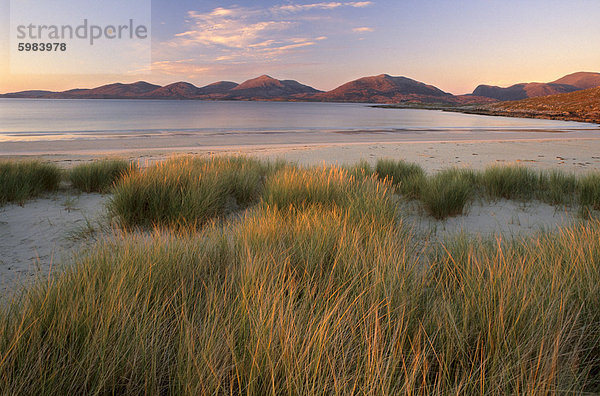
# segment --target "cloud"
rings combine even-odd
[[[342,7],[349,7],[360,8],[369,6],[374,3],[370,1],[365,1],[361,2],[323,2],[308,4],[293,4],[276,6],[271,9],[275,11],[296,12],[317,9],[328,10],[337,8]]]
[[[187,13],[185,30],[174,35],[171,40],[160,44],[162,55],[177,59],[192,57],[202,64],[212,62],[227,63],[242,61],[264,61],[288,58],[294,54],[300,54],[308,47],[320,45],[329,38],[322,33],[331,32],[331,26],[324,24],[322,19],[338,8],[360,8],[372,5],[372,1],[333,1],[302,4],[289,3],[268,8],[235,6],[229,7],[218,7],[205,12],[192,10]],[[184,67],[180,64],[170,62],[168,66],[158,65],[168,70]],[[302,18],[295,14],[304,11]]]
[[[254,44],[265,35],[269,34],[273,34],[278,31],[286,30],[292,22],[268,20],[253,22],[248,21],[247,17],[243,16],[231,17],[236,15],[238,10],[218,8],[207,14],[201,14],[191,11],[187,14],[193,22],[193,29],[175,35],[181,39],[180,45],[192,45],[197,44],[209,46],[220,46],[232,48],[243,48]]]
[[[202,66],[195,64],[193,59],[184,59],[186,60],[168,61],[156,61],[152,63],[152,72],[164,74],[169,75],[179,75],[183,74],[192,77],[196,77],[202,75],[210,70],[210,67]]]
[[[276,40],[267,37],[276,37],[280,33],[289,29],[295,23],[291,21],[274,19],[267,15],[260,15],[259,11],[241,7],[227,8],[220,7],[206,13],[201,13],[194,11],[188,11],[189,30],[175,35],[175,44],[179,46],[197,46],[214,47],[213,52],[222,49],[236,49],[240,50],[275,44]]]
[[[353,29],[352,28],[353,32],[360,33],[373,32],[374,30],[373,28],[369,27],[358,27]]]

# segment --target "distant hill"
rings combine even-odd
[[[158,85],[151,84],[143,81],[139,81],[134,83],[128,84],[118,83],[110,84],[91,89],[78,89],[61,92],[53,93],[47,96],[50,98],[65,98],[74,99],[78,98],[93,99],[132,99],[141,97],[161,87]]]
[[[188,82],[178,82],[163,86],[156,85],[141,81],[130,84],[116,83],[90,89],[75,89],[61,92],[43,91],[25,91],[0,95],[0,97],[13,98],[39,98],[62,99],[197,99],[252,100],[297,100],[301,98],[307,98],[321,91],[293,80],[278,80],[268,76],[264,75],[238,84],[234,82],[224,81],[217,82],[200,88]]]
[[[201,95],[213,95],[226,94],[232,89],[238,86],[238,84],[234,82],[226,81],[220,81],[205,86],[200,89]]]
[[[23,91],[11,93],[9,93],[5,95],[0,95],[0,97],[13,98],[37,98],[42,97],[56,93],[56,92],[52,91],[40,90],[26,90],[28,91]]]
[[[590,72],[578,72],[576,73],[570,74],[557,80],[551,83],[556,84],[563,84],[570,85],[583,90],[600,86],[600,73]]]
[[[579,90],[600,86],[600,73],[581,72],[571,74],[549,83],[523,83],[517,84],[504,88],[496,86],[484,85],[480,85],[473,91],[473,95],[491,98],[503,101],[519,100],[536,97],[553,95],[572,92]]]
[[[578,90],[578,88],[568,85],[562,84],[540,83],[521,83],[505,88],[495,86],[481,85],[474,90],[473,95],[492,98],[502,101],[513,100],[519,100],[534,97],[545,96],[571,92]]]
[[[198,97],[200,94],[200,90],[201,89],[190,83],[184,82],[179,82],[171,84],[156,89],[146,93],[145,97],[157,99],[190,99]]]
[[[524,99],[525,100],[502,102],[490,104],[476,108],[472,112],[480,114],[499,115],[518,117],[555,119],[587,122],[600,123],[600,87],[596,87],[574,92],[556,95]]]
[[[248,80],[228,91],[226,97],[228,99],[248,100],[257,99],[269,99],[292,98],[295,96],[305,94],[315,94],[321,92],[311,87],[292,80],[278,80],[266,75]]]
[[[326,101],[353,102],[388,103],[398,103],[411,101],[426,102],[446,102],[451,101],[452,95],[441,90],[433,86],[405,77],[395,77],[385,74],[381,75],[366,77],[355,80],[342,85],[334,90],[314,95],[312,99]]]
[[[190,83],[184,82],[177,82],[154,90],[144,95],[145,98],[158,99],[215,99],[222,98],[230,92],[234,88],[238,86],[238,84],[233,82],[221,81],[200,88]]]
[[[239,84],[229,81],[220,81],[201,87],[183,81],[161,86],[142,81],[129,84],[119,83],[110,84],[90,89],[75,89],[59,92],[36,90],[16,92],[0,96],[7,98],[99,99],[165,99],[188,100],[251,100],[348,102],[363,103],[394,104],[400,107],[417,107],[422,105],[427,107],[476,106],[498,101],[517,100],[573,92],[592,87],[600,86],[600,73],[578,72],[563,77],[551,83],[523,83],[504,88],[480,84],[470,95],[452,95],[434,86],[405,77],[395,77],[387,74],[383,74],[356,79],[327,92],[323,92],[294,80],[279,80],[264,74]]]

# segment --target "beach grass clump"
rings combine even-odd
[[[546,175],[541,177],[547,180],[546,190],[541,192],[543,200],[553,205],[564,204],[570,204],[576,201],[578,190],[578,177],[573,173],[568,173],[558,170],[550,170]]]
[[[341,166],[345,170],[349,173],[348,174],[358,179],[371,177],[375,173],[373,168],[366,160],[362,160],[357,163],[352,165]]]
[[[600,235],[600,223],[594,222],[519,241],[481,241],[462,236],[446,243],[432,263],[427,276],[428,285],[437,296],[438,305],[432,305],[433,310],[424,315],[424,328],[436,335],[432,340],[432,349],[436,351],[435,365],[442,377],[461,379],[461,393],[470,394],[487,391],[491,394],[550,394],[568,392],[598,393],[600,382],[598,375],[600,368],[600,273],[594,269],[600,257],[600,246],[596,243]]]
[[[313,206],[329,208],[335,207],[350,211],[356,218],[365,217],[392,219],[396,217],[397,207],[390,190],[390,186],[388,182],[378,180],[374,175],[356,177],[344,168],[323,166],[321,167],[309,168],[285,167],[279,171],[272,174],[267,180],[265,186],[263,200],[267,205],[285,209],[291,207],[299,210]]]
[[[526,394],[597,393],[600,389],[600,274],[596,269],[600,254],[600,223],[592,222],[527,240],[510,242],[473,240],[463,236],[424,252],[428,265],[424,268],[408,235],[392,222],[384,226],[366,219],[358,223],[339,207],[310,206],[300,210],[258,206],[239,219],[207,227],[200,233],[123,234],[94,246],[61,276],[37,284],[25,297],[0,312],[0,393],[35,394],[362,394]]]
[[[430,215],[437,219],[441,219],[462,214],[465,208],[471,199],[473,194],[475,174],[471,171],[466,169],[451,168],[429,176],[421,189],[419,198],[425,209]]]
[[[259,199],[266,175],[272,170],[270,166],[257,160],[241,157],[228,157],[202,158],[184,157],[169,160],[149,167],[138,172],[129,173],[115,184],[109,210],[126,226],[182,225],[187,226],[200,225],[211,219],[223,216],[230,211],[246,207]]]
[[[212,280],[207,274],[219,268],[217,261],[221,242],[216,234],[209,240],[197,239],[192,244],[189,238],[158,235],[151,237],[120,235],[118,240],[104,242],[96,246],[88,255],[80,258],[76,266],[52,281],[42,283],[28,292],[28,301],[17,311],[15,307],[4,313],[0,333],[0,394],[179,394],[177,364],[183,362],[180,348],[186,341],[184,332],[185,322],[204,313],[206,304],[211,304],[201,283]]]
[[[578,182],[578,187],[580,202],[581,207],[585,210],[593,209],[594,210],[600,210],[600,172],[592,172],[580,178]]]
[[[241,220],[222,227],[209,226],[200,234],[175,234],[157,233],[150,236],[125,234],[95,247],[62,276],[32,289],[22,304],[0,314],[0,393],[51,394],[219,394],[227,391],[237,394],[320,394],[332,392],[333,383],[339,381],[341,393],[351,393],[354,388],[373,391],[378,386],[399,386],[391,379],[402,369],[394,364],[386,370],[390,378],[375,370],[397,348],[395,334],[401,334],[406,315],[415,310],[419,295],[409,285],[416,281],[407,262],[409,243],[392,224],[355,223],[343,209],[312,206],[302,211],[264,207],[258,208]],[[381,347],[381,357],[369,360],[369,352]],[[401,309],[391,308],[399,303],[407,306]]]
[[[118,159],[104,159],[83,164],[76,166],[69,171],[69,179],[73,187],[81,191],[89,193],[92,192],[108,192],[115,182],[129,172],[137,170],[137,166],[129,161]]]
[[[421,189],[424,185],[426,180],[425,172],[420,165],[406,162],[402,160],[396,161],[389,159],[381,159],[383,160],[378,160],[375,169],[377,175],[382,179],[388,179],[394,184],[400,193],[410,199],[416,199],[420,196]]]
[[[22,203],[27,200],[38,196],[43,192],[57,190],[62,177],[62,173],[56,165],[37,161],[0,161],[0,205],[10,202]]]
[[[517,199],[530,199],[535,197],[538,192],[547,188],[548,182],[547,178],[544,174],[523,166],[517,165],[494,165],[485,169],[481,175],[481,183],[489,196],[494,198]]]

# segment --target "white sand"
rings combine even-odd
[[[412,202],[406,205],[404,218],[404,224],[410,227],[417,236],[429,239],[434,242],[442,242],[448,238],[461,233],[484,238],[493,238],[500,236],[505,239],[531,236],[544,231],[553,231],[560,227],[565,227],[575,224],[579,220],[576,208],[553,206],[540,202],[520,202],[501,199],[493,202],[483,201],[476,202],[467,207],[464,214],[443,220],[437,220],[425,214],[416,202]]]
[[[26,202],[23,206],[12,204],[0,207],[0,296],[6,296],[37,277],[47,278],[49,273],[59,271],[70,259],[73,252],[84,243],[91,241],[85,238],[88,225],[95,226],[102,220],[104,212],[104,204],[109,197],[95,194],[70,195],[66,193],[57,193],[46,197]]]
[[[515,140],[488,140],[440,141],[406,141],[402,142],[384,141],[377,141],[378,134],[369,135],[370,139],[365,141],[354,136],[346,136],[346,143],[322,143],[258,144],[254,145],[236,144],[225,146],[212,146],[150,147],[155,143],[144,145],[139,141],[139,147],[130,147],[126,144],[105,145],[107,142],[97,143],[97,149],[88,148],[85,141],[64,142],[62,150],[54,149],[52,142],[21,142],[12,152],[4,143],[0,149],[0,158],[13,158],[34,157],[56,162],[66,167],[85,161],[106,156],[117,156],[147,162],[162,160],[176,154],[210,155],[219,154],[240,154],[256,156],[262,158],[282,158],[305,165],[325,163],[330,164],[343,164],[354,163],[362,159],[374,163],[377,159],[386,157],[418,163],[430,172],[453,166],[468,167],[479,169],[491,164],[516,162],[538,169],[560,169],[579,173],[594,169],[600,169],[600,137],[572,138],[570,134],[553,134],[559,138],[548,139],[536,138],[538,133],[524,132],[524,138]],[[182,144],[191,143],[184,139],[176,142]]]

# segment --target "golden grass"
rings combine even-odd
[[[186,159],[143,171],[125,184],[142,180],[155,188],[164,182],[165,199],[173,197],[167,187],[181,186],[168,177],[185,175],[195,188],[209,177],[210,187],[235,184],[229,179],[258,173],[256,190],[241,186],[243,193],[226,188],[216,190],[241,202],[257,202],[237,217],[206,217],[201,227],[158,228],[152,233],[116,233],[80,255],[74,267],[24,292],[24,298],[6,306],[0,314],[0,394],[341,394],[527,394],[598,393],[600,389],[600,222],[595,221],[518,241],[482,240],[458,236],[442,244],[422,247],[398,217],[390,184],[366,174],[331,168],[300,169],[284,166],[273,169],[264,164],[226,159],[197,162]],[[201,196],[197,191],[179,198]],[[211,172],[226,176],[218,181]]]

